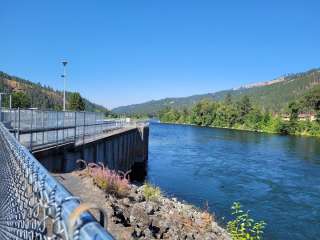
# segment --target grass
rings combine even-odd
[[[143,186],[143,194],[146,200],[149,201],[157,201],[162,195],[161,191],[159,187],[156,187],[149,183],[145,183]]]

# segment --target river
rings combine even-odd
[[[148,170],[148,181],[158,185],[166,194],[188,202],[202,208],[208,200],[210,211],[214,212],[218,220],[224,225],[230,218],[232,202],[239,201],[250,213],[256,220],[264,220],[267,224],[264,235],[265,239],[318,239],[320,235],[320,138],[284,136],[233,130],[180,125],[151,123]]]

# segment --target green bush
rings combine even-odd
[[[266,223],[262,221],[257,222],[250,217],[249,212],[245,212],[241,209],[242,207],[240,203],[236,202],[232,205],[231,209],[233,210],[232,215],[234,216],[234,220],[229,221],[227,225],[227,229],[231,236],[233,240],[261,240]]]
[[[143,186],[143,194],[146,200],[149,201],[157,201],[162,194],[161,195],[161,191],[159,187],[156,187],[152,185],[149,183],[145,183]]]

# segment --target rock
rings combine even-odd
[[[113,210],[113,216],[116,220],[114,221],[117,223],[119,223],[125,226],[126,227],[130,226],[130,221],[127,216],[129,215],[127,213],[126,215],[123,208],[122,210],[119,206],[112,204],[111,206]]]
[[[122,200],[123,204],[127,206],[128,208],[130,206],[130,202],[131,202],[129,198],[125,198],[123,199]]]
[[[134,230],[133,234],[132,232],[132,237],[136,238],[140,238],[142,235],[142,231],[139,227],[135,227]]]
[[[135,223],[139,224],[139,226],[148,226],[150,221],[149,217],[143,205],[144,204],[138,203],[133,205],[131,210],[130,213],[130,219],[135,219]]]
[[[145,208],[148,215],[152,215],[157,211],[159,210],[159,205],[157,203],[153,202],[146,202]]]
[[[128,198],[132,200],[132,202],[137,202],[137,203],[145,201],[145,196],[144,198],[143,194],[140,194],[135,192],[131,192]]]
[[[148,228],[146,229],[145,229],[143,233],[144,233],[145,239],[152,239],[153,238],[153,234],[149,228]]]
[[[193,233],[191,232],[190,232],[186,234],[186,238],[184,239],[189,240],[194,240],[195,238]]]
[[[149,229],[152,233],[153,236],[157,236],[160,231],[160,228],[157,226],[151,224],[149,227]]]

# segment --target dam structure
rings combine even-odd
[[[0,221],[0,239],[113,239],[106,229],[107,222],[106,215],[103,210],[88,203],[82,203],[78,197],[71,195],[50,173],[55,172],[71,172],[77,168],[77,160],[81,159],[89,163],[101,163],[111,169],[125,172],[130,170],[132,178],[143,179],[145,175],[148,157],[149,126],[147,122],[134,122],[129,119],[105,119],[103,113],[60,111],[43,111],[35,109],[0,109],[0,160],[2,168],[0,172],[1,187],[0,198],[0,218],[4,220]],[[97,211],[100,215],[99,224],[88,210]]]

